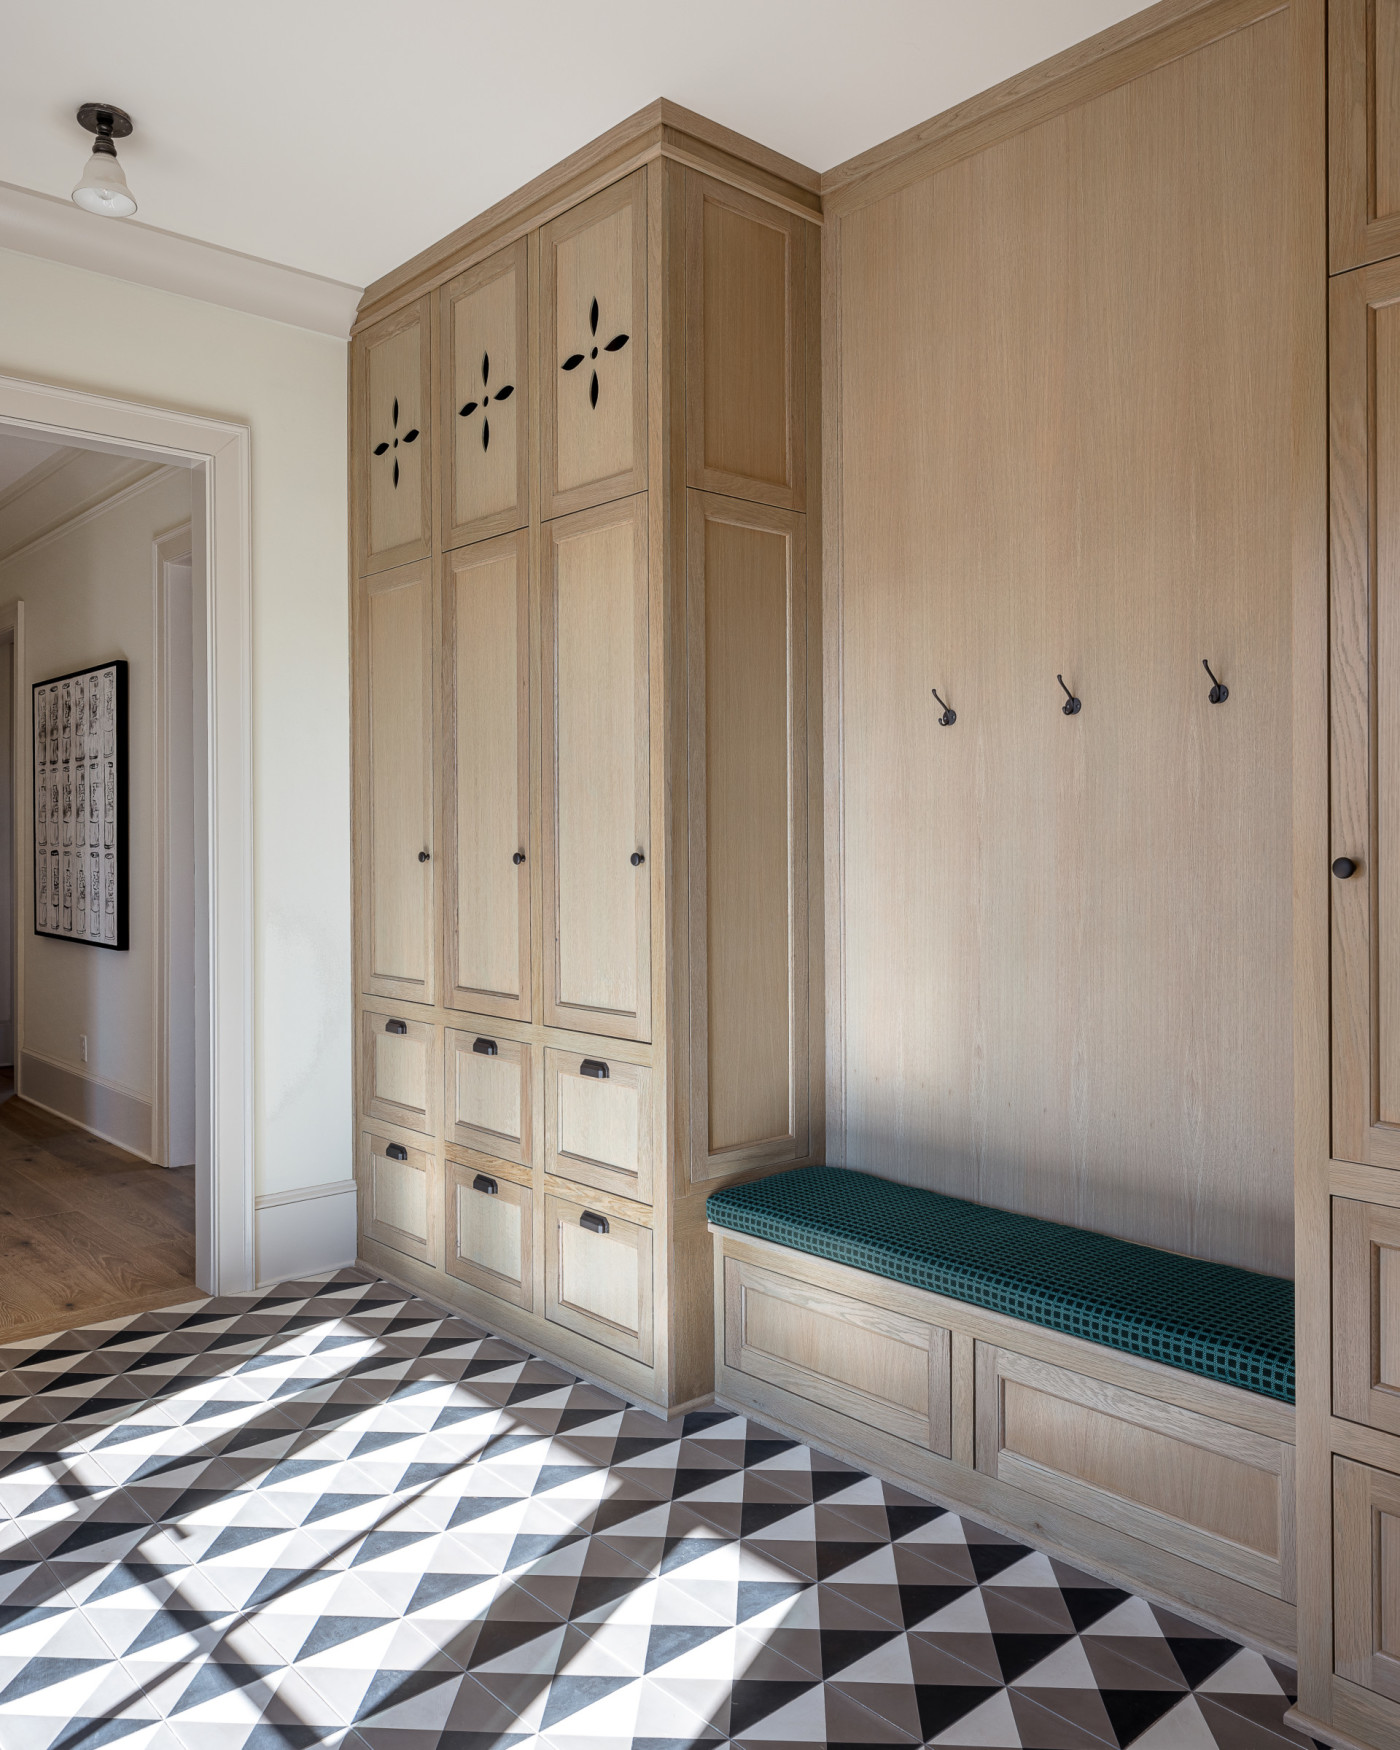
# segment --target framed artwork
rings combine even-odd
[[[118,660],[33,684],[34,816],[34,933],[116,951],[129,949],[127,662]]]

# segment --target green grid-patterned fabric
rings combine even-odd
[[[1294,1286],[1289,1280],[1183,1256],[1021,1214],[1011,1213],[842,1168],[814,1165],[720,1190],[708,1197],[708,1218],[714,1224],[1287,1402],[1295,1399]]]

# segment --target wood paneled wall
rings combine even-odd
[[[1190,42],[1178,30],[1107,63],[1056,114],[904,175],[842,188],[826,217],[828,513],[839,555],[828,580],[828,713],[839,695],[839,727],[828,742],[830,895],[829,1157],[861,1169],[1193,1254],[1287,1275],[1293,1269],[1292,737],[1296,340],[1308,306],[1295,298],[1292,16],[1263,6],[1203,9]],[[1212,705],[1203,658],[1229,687],[1229,701]],[[1059,674],[1083,706],[1066,716]],[[957,713],[945,728],[934,687]]]

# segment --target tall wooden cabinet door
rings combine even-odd
[[[1328,0],[1329,223],[1331,270],[1335,272],[1400,254],[1400,0]]]
[[[354,434],[359,572],[373,573],[428,556],[431,546],[431,412],[432,402],[430,300],[426,296],[356,336]]]
[[[686,171],[687,485],[798,510],[805,508],[805,260],[807,221],[692,170]]]
[[[1400,1169],[1400,262],[1372,266],[1333,280],[1331,288],[1331,582],[1333,1093],[1333,1153],[1342,1159]]]
[[[808,944],[806,597],[804,518],[783,510],[692,492],[688,499],[688,642],[694,675],[699,657],[704,679],[690,688],[688,729],[690,782],[701,804],[691,810],[690,891],[693,1092],[690,1177],[698,1181],[759,1164],[777,1165],[805,1158],[810,1145],[810,1030]]]
[[[446,549],[525,526],[529,515],[528,472],[529,434],[527,246],[523,239],[449,282],[439,293],[440,331],[439,354],[443,379],[439,449],[442,471],[440,494],[441,545]]]
[[[650,817],[647,538],[646,497],[640,497],[550,523],[543,533],[542,646],[546,674],[543,845],[547,947],[544,986],[546,1024],[640,1040],[650,1039]]]
[[[433,626],[431,568],[427,561],[360,580],[356,648],[356,792],[361,970],[364,993],[430,1004],[434,1000],[433,809]]]
[[[646,172],[641,169],[545,226],[541,235],[541,394],[543,515],[546,519],[641,491],[647,485]]]
[[[522,1020],[530,1018],[530,871],[529,540],[525,530],[452,552],[445,559],[442,608],[445,786],[446,1006]]]
[[[1395,1701],[1400,1701],[1400,1476],[1334,1456],[1334,1645],[1336,1674]]]

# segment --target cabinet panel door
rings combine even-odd
[[[445,561],[442,614],[445,774],[446,1005],[526,1021],[531,1012],[529,596],[528,535],[523,531],[452,552]]]
[[[533,1197],[530,1187],[509,1177],[510,1168],[489,1156],[465,1151],[460,1158],[448,1157],[445,1166],[447,1206],[444,1268],[449,1275],[529,1311],[533,1304]]]
[[[431,543],[431,350],[429,300],[426,296],[363,332],[355,341],[357,394],[354,407],[359,571],[370,574],[428,556]]]
[[[550,936],[545,971],[545,1022],[557,1026],[641,1040],[650,1038],[650,944],[651,912],[647,538],[645,496],[548,524],[542,621],[547,719],[543,847],[546,928]]]
[[[527,1043],[447,1029],[447,1139],[528,1166],[532,1160],[532,1049]]]
[[[1333,1154],[1339,1159],[1400,1168],[1400,263],[1388,262],[1334,280],[1331,289],[1331,410],[1332,856],[1355,863],[1350,877],[1331,879],[1333,992]]]
[[[1334,1414],[1400,1435],[1400,1209],[1343,1198],[1332,1199],[1333,1371]]]
[[[423,1262],[433,1264],[436,1256],[436,1198],[433,1191],[437,1163],[432,1153],[396,1142],[378,1132],[366,1131],[361,1134],[357,1177],[361,1231],[370,1239]]]
[[[1334,1456],[1334,1643],[1337,1674],[1395,1701],[1400,1701],[1400,1476]]]
[[[439,293],[441,370],[443,374],[440,512],[443,549],[526,526],[528,520],[529,396],[526,243],[523,239],[449,282]]]
[[[805,260],[807,221],[690,169],[686,173],[687,482],[690,486],[799,510],[805,509]]]
[[[703,680],[692,687],[689,705],[690,782],[703,805],[692,807],[690,874],[693,1065],[691,1177],[698,1181],[757,1164],[780,1164],[802,1159],[810,1147],[805,553],[803,519],[789,512],[689,492],[688,602],[690,651],[702,654]]]
[[[438,1117],[439,1068],[437,1028],[432,1023],[367,1010],[361,1012],[361,1086],[364,1116],[431,1135],[436,1134]]]
[[[652,1200],[651,1071],[642,1066],[550,1049],[545,1050],[546,1171],[558,1176],[648,1204]]]
[[[640,170],[545,226],[541,235],[541,393],[543,514],[546,519],[641,491],[647,484],[646,171]]]
[[[554,1196],[546,1196],[545,1248],[546,1319],[577,1332],[650,1366],[653,1356],[653,1237],[650,1229]]]
[[[1328,0],[1329,133],[1329,214],[1331,269],[1335,272],[1400,254],[1400,0]]]
[[[433,812],[432,746],[433,742],[432,596],[430,564],[423,562],[361,580],[357,621],[356,680],[356,794],[362,989],[369,994],[427,1003],[434,1001]]]

